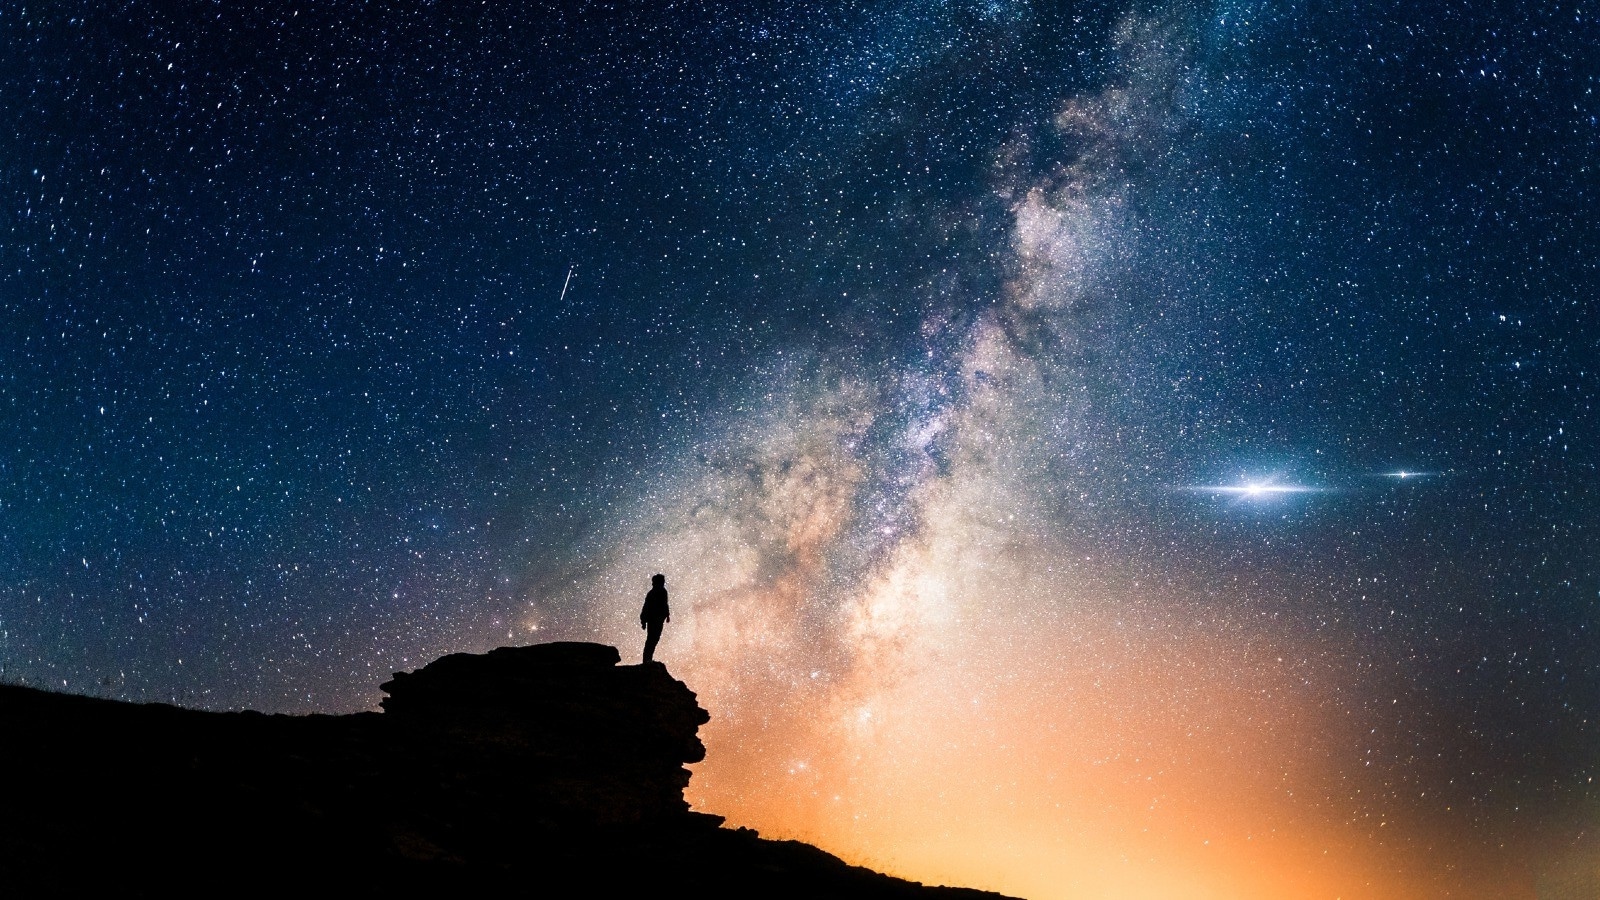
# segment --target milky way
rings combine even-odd
[[[887,3],[682,9],[282,6],[257,11],[46,7],[0,11],[5,239],[0,248],[0,408],[14,440],[0,455],[0,677],[129,700],[301,712],[371,708],[386,675],[449,652],[550,639],[601,640],[638,653],[637,611],[652,573],[666,573],[674,613],[658,655],[713,714],[688,796],[697,807],[903,875],[1040,897],[1582,897],[1594,893],[1597,741],[1595,403],[1597,27],[1577,5]]]

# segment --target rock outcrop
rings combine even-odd
[[[15,896],[255,895],[339,891],[357,896],[418,897],[490,890],[537,896],[614,896],[652,890],[709,897],[993,897],[980,892],[923,886],[854,867],[810,846],[721,827],[721,817],[690,811],[683,799],[690,764],[706,755],[696,731],[709,718],[688,688],[659,665],[621,666],[615,648],[567,642],[448,656],[385,684],[384,712],[333,717],[200,712],[162,705],[135,705],[0,685],[0,767],[8,782],[0,824],[0,873]]]
[[[670,820],[689,811],[682,795],[691,775],[683,764],[699,762],[706,754],[696,732],[709,718],[687,686],[671,677],[663,665],[621,666],[617,649],[589,643],[554,643],[501,649],[482,655],[456,654],[439,659],[415,673],[399,673],[381,688],[390,695],[381,702],[396,745],[407,747],[414,762],[449,786],[447,802],[465,818],[479,815],[494,802],[537,817],[546,826],[632,825]]]

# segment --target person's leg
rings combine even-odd
[[[647,622],[647,636],[642,659],[647,663],[652,661],[654,652],[663,630],[663,623],[659,621]]]

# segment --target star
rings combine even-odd
[[[1429,472],[1408,470],[1396,470],[1398,471],[1380,473],[1381,477],[1402,481],[1419,479],[1434,474]]]
[[[1264,499],[1286,494],[1321,492],[1323,488],[1312,486],[1279,482],[1276,476],[1265,478],[1245,478],[1238,484],[1197,485],[1185,487],[1184,490],[1195,492],[1238,496],[1250,499]]]

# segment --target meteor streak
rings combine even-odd
[[[564,281],[560,296],[558,299],[558,305],[564,302],[565,295],[567,292],[573,272],[575,267],[569,265],[569,270]]]

